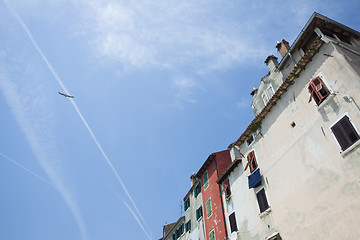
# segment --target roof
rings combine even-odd
[[[163,239],[167,239],[166,238],[181,221],[184,221],[185,217],[186,216],[181,216],[175,223],[167,224],[169,225],[164,225],[164,229],[165,231],[165,227],[167,231],[166,230],[166,235],[164,231],[164,233]],[[170,227],[167,227],[168,226]]]
[[[165,237],[171,230],[176,224],[176,222],[168,224],[165,224],[163,227],[163,237]]]
[[[263,109],[253,120],[246,129],[236,141],[228,146],[228,149],[236,145],[241,145],[245,140],[261,123],[261,122],[270,111],[280,98],[283,93],[287,90],[289,86],[293,84],[296,79],[308,63],[317,52],[320,48],[324,42],[322,41],[320,35],[313,40],[308,49],[289,75],[281,85],[267,104]],[[330,19],[318,13],[314,12],[292,45],[287,53],[283,58],[279,64],[277,68],[279,70],[283,67],[284,63],[289,56],[289,55],[293,50],[303,46],[306,42],[310,40],[313,33],[313,30],[317,27],[324,29],[332,29],[338,33],[344,36],[354,35],[360,38],[360,33],[348,27]]]
[[[193,190],[197,185],[199,182],[199,180],[198,180],[194,181],[194,182],[192,186],[188,192],[183,199],[185,201]]]

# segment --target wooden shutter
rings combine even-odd
[[[232,232],[239,230],[237,229],[237,225],[236,221],[235,212],[233,212],[233,213],[229,215],[229,219],[231,231]]]
[[[315,101],[317,105],[320,105],[323,100],[330,94],[329,90],[327,88],[320,78],[319,76],[311,81],[308,87],[308,89],[312,97]]]
[[[268,209],[269,207],[266,196],[265,191],[266,190],[262,189],[256,194],[260,210],[260,214],[261,213]]]
[[[360,137],[359,136],[357,132],[351,123],[348,117],[349,116],[344,116],[341,120],[336,123],[331,129],[336,138],[340,145],[342,150],[344,151],[357,141],[358,141]]]
[[[247,164],[245,168],[246,171],[247,167],[250,167],[250,172],[253,172],[257,167],[258,166],[256,160],[254,151],[251,151],[247,156]]]
[[[208,181],[208,175],[207,171],[206,171],[203,176],[203,180],[204,188],[205,190],[207,188],[209,184]]]
[[[206,207],[207,217],[208,217],[212,214],[211,199],[209,198],[206,202]]]

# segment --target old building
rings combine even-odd
[[[273,54],[265,60],[270,72],[261,79],[260,86],[251,93],[253,98],[252,107],[256,117],[236,141],[229,146],[233,162],[217,180],[222,188],[227,233],[230,239],[295,239],[341,239],[345,240],[358,239],[360,235],[360,146],[359,136],[360,122],[360,33],[315,12],[291,46],[284,39],[276,46],[282,58],[279,62]]]
[[[203,203],[203,209],[204,215],[203,217],[205,225],[205,235],[206,239],[213,240],[217,239],[222,240],[227,239],[228,235],[227,234],[226,223],[224,217],[223,199],[221,197],[221,191],[220,187],[216,182],[219,177],[223,174],[226,169],[231,163],[230,153],[229,150],[224,150],[226,151],[217,152],[210,155],[200,169],[196,175],[197,178],[200,179],[201,184],[201,188]]]
[[[186,240],[205,240],[205,228],[203,216],[203,202],[201,188],[201,183],[196,177],[194,173],[190,178],[191,180],[191,187],[190,189],[184,198],[185,224],[185,236],[184,236]]]

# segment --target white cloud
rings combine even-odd
[[[180,65],[184,66],[196,64],[198,71],[206,71],[229,67],[237,63],[262,56],[264,51],[257,45],[250,41],[251,35],[238,31],[239,27],[223,13],[230,11],[229,7],[220,5],[217,1],[174,2],[162,0],[154,2],[145,0],[125,2],[110,1],[82,1],[82,21],[77,30],[87,37],[98,57],[111,59],[129,67],[156,66],[162,68],[175,68]],[[223,18],[216,17],[220,10]]]

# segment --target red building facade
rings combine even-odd
[[[198,172],[196,176],[200,179],[201,183],[201,187],[203,202],[203,216],[205,225],[206,239],[213,240],[224,240],[228,238],[227,234],[225,218],[224,211],[224,205],[222,201],[221,192],[221,186],[216,182],[219,177],[224,173],[227,168],[231,163],[231,159],[229,150],[225,150],[223,151],[214,153],[210,155]]]

